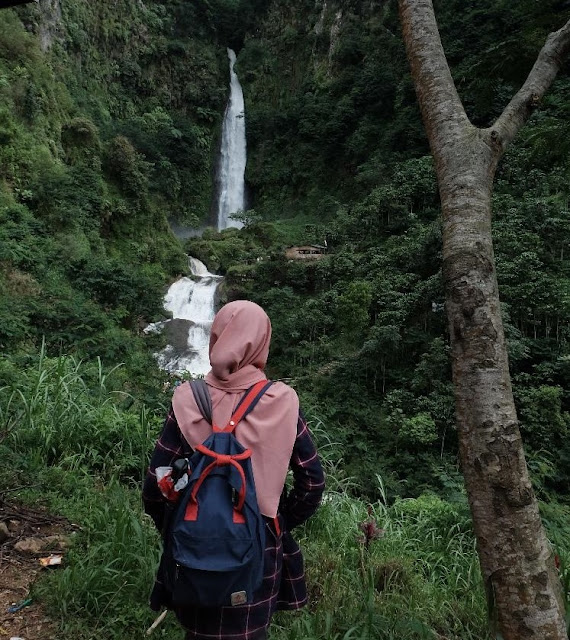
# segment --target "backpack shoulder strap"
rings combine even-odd
[[[220,430],[220,431],[233,433],[238,423],[252,411],[261,398],[273,383],[272,381],[262,380],[248,389],[238,404],[226,427]]]
[[[189,383],[197,405],[200,412],[209,424],[212,424],[212,404],[210,395],[206,383],[202,378],[197,380],[194,380]]]

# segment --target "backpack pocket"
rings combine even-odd
[[[198,538],[190,535],[186,536],[183,532],[177,531],[174,536],[173,545],[173,556],[177,564],[184,566],[190,569],[217,572],[233,572],[245,566],[249,566],[253,559],[254,551],[254,546],[252,538]]]
[[[190,605],[202,607],[212,607],[231,606],[237,602],[244,604],[252,602],[254,588],[252,567],[255,556],[254,543],[250,540],[195,540],[179,545],[180,557],[174,549],[171,567],[171,588],[173,605],[177,607]],[[224,554],[219,553],[221,543],[228,552]],[[211,554],[211,548],[217,548],[217,554]],[[241,595],[236,600],[236,594]],[[233,548],[229,549],[231,543]]]

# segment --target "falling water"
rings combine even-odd
[[[230,62],[230,96],[225,113],[222,130],[221,154],[219,172],[218,231],[231,226],[239,228],[243,226],[240,222],[231,218],[231,214],[244,210],[245,206],[245,183],[244,179],[246,162],[246,144],[244,103],[243,92],[237,76],[234,70],[236,55],[233,50],[227,49]]]
[[[210,331],[215,312],[214,306],[215,292],[222,277],[209,273],[205,265],[197,259],[189,257],[189,267],[194,278],[182,277],[170,286],[164,300],[164,307],[172,313],[172,319],[150,325],[146,328],[145,332],[159,332],[165,330],[169,343],[165,349],[156,355],[160,368],[173,373],[188,372],[194,375],[205,375],[210,369],[208,351]]]
[[[215,313],[214,307],[215,293],[222,277],[209,273],[203,262],[190,257],[190,267],[193,278],[184,277],[175,282],[169,289],[164,301],[165,309],[172,313],[172,319],[150,325],[144,330],[149,333],[165,331],[169,344],[164,350],[156,355],[160,367],[172,373],[188,372],[194,375],[204,375],[210,368],[208,353],[210,331]],[[230,227],[242,228],[243,224],[230,216],[245,209],[245,191],[246,141],[243,91],[234,69],[236,58],[235,51],[227,49],[230,65],[230,95],[223,122],[219,171],[218,200],[218,230]]]

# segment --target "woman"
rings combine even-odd
[[[174,611],[187,632],[187,640],[229,639],[236,640],[265,640],[272,614],[277,610],[289,610],[301,608],[307,601],[302,554],[290,531],[313,514],[319,505],[324,487],[324,476],[314,444],[301,413],[296,392],[283,382],[275,382],[269,387],[252,412],[237,425],[235,435],[238,441],[252,452],[251,459],[259,509],[266,523],[266,540],[263,582],[250,605],[215,608],[185,607]],[[211,397],[213,422],[219,425],[226,424],[246,390],[266,378],[264,371],[268,355],[271,335],[271,325],[268,317],[261,307],[249,301],[237,301],[225,305],[214,318],[210,340],[210,356],[211,370],[205,379]],[[144,508],[161,531],[165,512],[165,503],[157,484],[155,469],[160,466],[171,466],[175,459],[190,456],[196,446],[202,443],[213,431],[198,408],[189,384],[185,382],[175,390],[170,411],[152,457],[143,492]],[[169,606],[169,595],[162,582],[160,572],[151,597],[151,607],[156,610],[163,606]],[[284,488],[288,468],[293,471],[293,488],[287,493]]]

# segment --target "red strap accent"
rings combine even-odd
[[[237,524],[245,524],[246,522],[245,517],[241,511],[239,511],[235,508],[234,507],[233,514],[233,522]]]
[[[238,495],[238,501],[234,508],[234,522],[245,522],[245,519],[241,513],[245,502],[246,492],[246,481],[243,467],[236,461],[245,459],[251,455],[251,451],[247,450],[234,456],[221,454],[211,451],[199,444],[196,449],[214,458],[214,459],[202,472],[195,484],[190,495],[184,518],[186,520],[197,520],[198,506],[197,495],[203,483],[212,470],[218,466],[231,465],[235,467],[240,475],[241,485]],[[236,520],[236,510],[240,515],[240,519]]]
[[[281,528],[279,522],[279,517],[277,516],[275,516],[273,522],[274,520],[274,525],[277,536],[278,538],[281,534]]]
[[[184,521],[196,521],[198,516],[198,503],[194,501],[190,498],[187,505],[184,517]]]
[[[235,454],[230,456],[218,453],[209,449],[203,445],[197,445],[194,449],[205,455],[217,460],[221,459],[245,460],[251,456],[251,450],[247,449],[243,452],[239,454]],[[219,464],[229,464],[229,460],[228,461]]]
[[[267,380],[262,380],[254,385],[250,390],[238,409],[231,417],[227,425],[220,431],[232,433],[235,429],[237,425],[241,420],[249,407],[257,395],[267,383]]]
[[[197,494],[202,484],[211,471],[218,465],[215,459],[213,462],[204,469],[195,484],[191,493],[190,500],[197,502]]]

